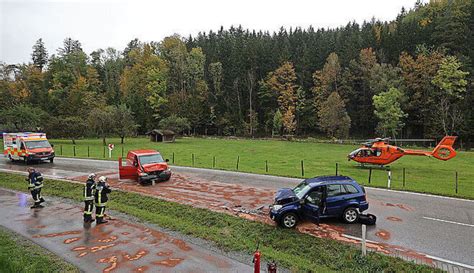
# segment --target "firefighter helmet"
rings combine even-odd
[[[88,175],[88,179],[92,179],[92,180],[96,178],[97,175],[95,173],[91,173]]]
[[[107,181],[107,177],[103,176],[102,176],[100,177],[99,178],[99,182],[106,183]]]

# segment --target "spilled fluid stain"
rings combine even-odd
[[[389,231],[382,229],[381,229],[375,233],[376,236],[384,240],[389,240],[391,237],[391,235]]]
[[[135,255],[124,254],[124,258],[129,261],[134,261],[139,259],[143,257],[144,256],[146,256],[149,252],[148,250],[142,249],[143,250],[139,250]]]
[[[82,251],[88,249],[88,247],[84,246],[79,246],[72,249],[74,251]]]
[[[174,253],[171,251],[161,251],[156,254],[159,256],[170,256]]]
[[[138,267],[134,269],[133,270],[134,273],[138,273],[145,272],[150,268],[147,266],[141,266],[139,267]]]
[[[70,244],[77,241],[81,239],[81,237],[75,237],[67,239],[64,240],[64,244]]]
[[[387,203],[382,202],[381,204],[384,206],[391,207],[397,207],[403,210],[411,212],[415,210],[409,206],[403,204],[399,204]]]
[[[159,261],[155,261],[151,263],[159,266],[174,267],[182,262],[184,260],[181,258],[167,258],[167,259]]]
[[[90,250],[92,253],[100,251],[116,246],[116,244],[114,243],[111,244],[98,246],[91,247]]]
[[[187,251],[191,250],[191,247],[186,244],[187,243],[182,240],[178,239],[173,239],[171,242],[175,245],[181,250],[183,251]]]
[[[48,238],[64,236],[69,235],[77,235],[82,233],[81,229],[76,231],[70,231],[55,233],[46,234],[42,234],[34,235],[33,238]]]
[[[111,237],[103,239],[99,239],[97,240],[98,242],[107,243],[112,242],[116,240],[117,240],[118,237],[116,236],[111,236]]]
[[[402,219],[397,217],[391,216],[390,216],[386,218],[387,220],[397,222],[402,222]]]
[[[118,259],[117,256],[114,255],[109,257],[99,259],[98,262],[101,263],[107,263],[110,265],[103,269],[103,271],[105,273],[110,272],[115,269],[117,268],[118,262],[117,263]]]
[[[43,225],[37,225],[39,226],[35,226],[34,228],[41,229],[45,228],[47,226]]]

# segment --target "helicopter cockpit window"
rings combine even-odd
[[[358,156],[363,157],[368,157],[372,155],[372,150],[368,149],[361,149],[358,154]]]
[[[376,157],[381,156],[382,152],[380,149],[375,149],[374,154],[375,152],[375,156],[378,156]]]

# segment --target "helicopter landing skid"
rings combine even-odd
[[[357,167],[365,169],[377,169],[390,170],[390,166],[386,165],[381,165],[365,163],[359,163],[357,166]]]

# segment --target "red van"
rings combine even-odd
[[[139,183],[146,184],[156,181],[166,181],[170,179],[171,175],[171,171],[168,165],[168,159],[164,160],[160,153],[155,150],[133,150],[128,152],[126,159],[119,158],[119,175],[120,179],[133,179],[138,180]]]

